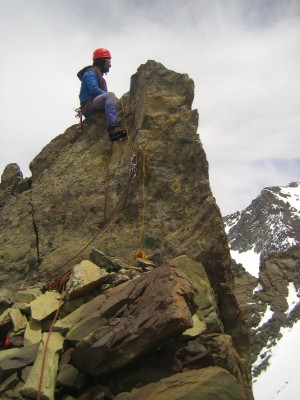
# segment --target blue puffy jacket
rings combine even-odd
[[[79,93],[80,104],[83,105],[86,101],[94,99],[97,96],[107,92],[107,87],[106,82],[103,77],[100,83],[97,72],[90,66],[88,66],[79,71],[77,75],[81,82],[80,95]],[[93,113],[93,109],[90,105],[86,111],[84,116],[88,116]]]

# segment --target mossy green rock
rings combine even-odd
[[[241,390],[234,377],[227,371],[218,367],[210,367],[197,370],[188,370],[164,379],[158,382],[147,385],[139,389],[135,389],[130,393],[121,393],[114,398],[114,400],[171,400],[214,400],[218,399],[227,400],[244,400]]]

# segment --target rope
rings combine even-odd
[[[103,223],[103,224],[89,242],[74,256],[58,267],[56,270],[57,271],[69,264],[69,263],[73,261],[86,250],[86,249],[99,235],[110,222],[117,213],[118,212],[122,209],[123,203],[125,202],[128,195],[130,184],[133,177],[130,175],[128,180],[124,191],[122,195],[111,213],[108,217]]]
[[[33,227],[35,235],[36,243],[36,249],[37,265],[40,266],[40,261],[39,242],[39,235],[37,225],[35,219],[35,213],[32,196],[32,192],[33,192],[32,188],[32,184],[31,183],[30,190],[30,204],[32,220]]]
[[[107,218],[108,199],[109,185],[109,174],[110,164],[112,157],[113,151],[113,147],[114,141],[112,141],[111,144],[110,148],[110,152],[106,168],[106,176],[105,189],[104,208],[104,220],[108,219]]]
[[[113,151],[113,141],[110,149],[110,153],[106,171],[106,188],[105,193],[104,216],[105,219],[102,226],[87,244],[74,256],[59,266],[56,270],[57,271],[67,265],[74,260],[85,251],[88,246],[94,241],[113,218],[116,213],[121,210],[124,202],[127,198],[131,181],[136,175],[136,161],[137,157],[133,151],[133,156],[131,160],[132,167],[129,173],[129,177],[123,193],[116,205],[108,217],[107,216],[108,186],[109,188],[109,167]],[[145,252],[141,249],[145,231],[145,210],[146,206],[145,201],[145,189],[146,167],[146,150],[150,143],[151,142],[156,140],[160,137],[178,120],[189,111],[182,113],[168,124],[164,130],[160,128],[161,132],[155,136],[152,140],[140,147],[142,154],[142,212],[141,227],[140,229],[139,244],[140,249],[134,255],[134,260],[139,257],[142,258],[147,259],[148,257]],[[44,373],[46,362],[46,357],[50,339],[53,328],[57,320],[62,304],[65,292],[66,282],[62,286],[62,292],[59,301],[59,305],[49,330],[43,353],[42,363],[37,396],[37,400],[41,400],[41,396]],[[133,144],[129,140],[128,126],[127,125],[124,109],[123,101],[121,98],[122,110],[127,134],[128,144]]]
[[[48,335],[45,343],[42,360],[41,371],[38,388],[37,395],[37,400],[40,400],[41,398],[42,386],[46,361],[46,357],[49,343],[52,331],[53,331],[54,324],[56,323],[62,304],[65,292],[65,285],[64,285],[60,296],[58,308],[55,315],[50,327]]]
[[[129,132],[126,119],[123,100],[121,97],[120,101],[121,99],[121,104],[123,116],[125,127],[127,135],[126,135],[128,142],[129,140]]]
[[[142,244],[144,239],[145,227],[145,185],[146,171],[145,166],[146,168],[146,155],[145,150],[146,149],[142,148],[142,195],[142,213],[141,224],[139,240],[139,248],[142,248]]]
[[[81,250],[72,257],[61,264],[56,270],[57,271],[61,269],[79,257],[83,253],[108,225],[116,214],[121,210],[127,198],[131,181],[135,178],[137,170],[136,165],[137,155],[134,153],[132,141],[129,137],[128,127],[125,114],[123,101],[121,97],[122,110],[128,141],[128,146],[130,146],[133,154],[131,161],[131,166],[128,179],[123,193],[115,206],[109,216],[105,215],[105,219],[102,225],[96,233]],[[144,239],[145,227],[145,207],[146,209],[145,195],[146,162],[146,151],[151,142],[155,141],[165,134],[169,128],[186,114],[190,112],[190,110],[186,110],[170,121],[164,129],[160,128],[160,132],[150,140],[138,148],[142,153],[142,160],[143,158],[142,167],[143,178],[142,187],[142,214],[139,241],[139,249],[137,252],[144,255],[142,259],[147,257],[142,248],[142,243]],[[106,187],[105,202],[108,202],[108,178],[106,178]],[[106,172],[108,177],[109,167],[112,155],[112,144],[111,146],[111,150]],[[104,205],[104,214],[107,214],[107,205]]]

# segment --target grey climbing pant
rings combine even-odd
[[[108,92],[103,94],[99,95],[93,99],[92,105],[94,110],[104,110],[106,115],[107,122],[109,127],[116,126],[117,124],[117,98],[113,92]]]

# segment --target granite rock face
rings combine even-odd
[[[129,322],[134,317],[135,308],[128,290],[135,287],[134,280],[152,282],[153,292],[166,289],[160,302],[161,309],[154,308],[157,318],[152,325],[159,321],[159,311],[172,310],[174,316],[176,300],[170,288],[170,281],[184,293],[180,281],[181,274],[187,277],[191,298],[188,315],[172,319],[163,336],[169,342],[164,349],[166,359],[173,360],[174,352],[178,354],[175,371],[181,368],[218,365],[209,346],[199,342],[196,347],[178,342],[176,336],[186,341],[195,340],[195,336],[184,336],[184,331],[197,323],[201,323],[200,335],[230,335],[238,373],[230,371],[239,383],[245,400],[252,398],[249,374],[249,338],[233,290],[233,277],[230,266],[231,260],[222,218],[210,188],[206,156],[197,132],[198,112],[191,109],[194,93],[194,82],[185,74],[178,74],[153,61],[147,61],[131,79],[130,92],[123,96],[119,109],[120,122],[129,129],[129,137],[113,144],[109,143],[104,113],[96,114],[83,122],[83,134],[79,134],[74,125],[51,141],[35,158],[30,165],[32,176],[27,190],[4,198],[0,206],[0,240],[3,244],[0,250],[1,283],[8,288],[16,288],[30,284],[37,285],[44,291],[45,287],[62,291],[62,282],[52,280],[63,273],[66,281],[72,268],[93,254],[92,261],[106,271],[104,281],[96,280],[87,291],[81,291],[84,312],[71,328],[61,329],[67,343],[74,347],[70,363],[80,371],[81,362],[90,349],[100,340],[97,330],[104,326],[113,326],[116,321],[113,313],[103,314],[97,309],[95,315],[89,310],[90,302],[97,308],[99,299],[110,299],[112,310],[125,313]],[[76,304],[80,304],[81,298],[68,298],[61,311],[75,309],[67,318],[76,317]],[[141,352],[152,352],[165,365],[159,354],[163,345],[150,341]],[[93,372],[86,363],[83,374],[103,377],[103,367],[95,367]],[[95,317],[92,331],[84,337],[84,319]],[[108,352],[117,352],[119,343],[114,336],[110,341],[113,347],[104,346]],[[133,346],[126,362],[140,362]],[[78,323],[82,323],[77,338],[69,337]],[[121,296],[123,307],[112,301],[113,296]],[[112,369],[123,370],[127,365],[117,362]],[[160,375],[154,379],[161,379],[166,374],[164,366]],[[169,365],[167,375],[175,373]],[[172,278],[175,271],[179,270],[177,278]],[[183,255],[194,262],[181,259]],[[149,293],[145,287],[140,294]],[[122,332],[129,330],[128,323]]]

